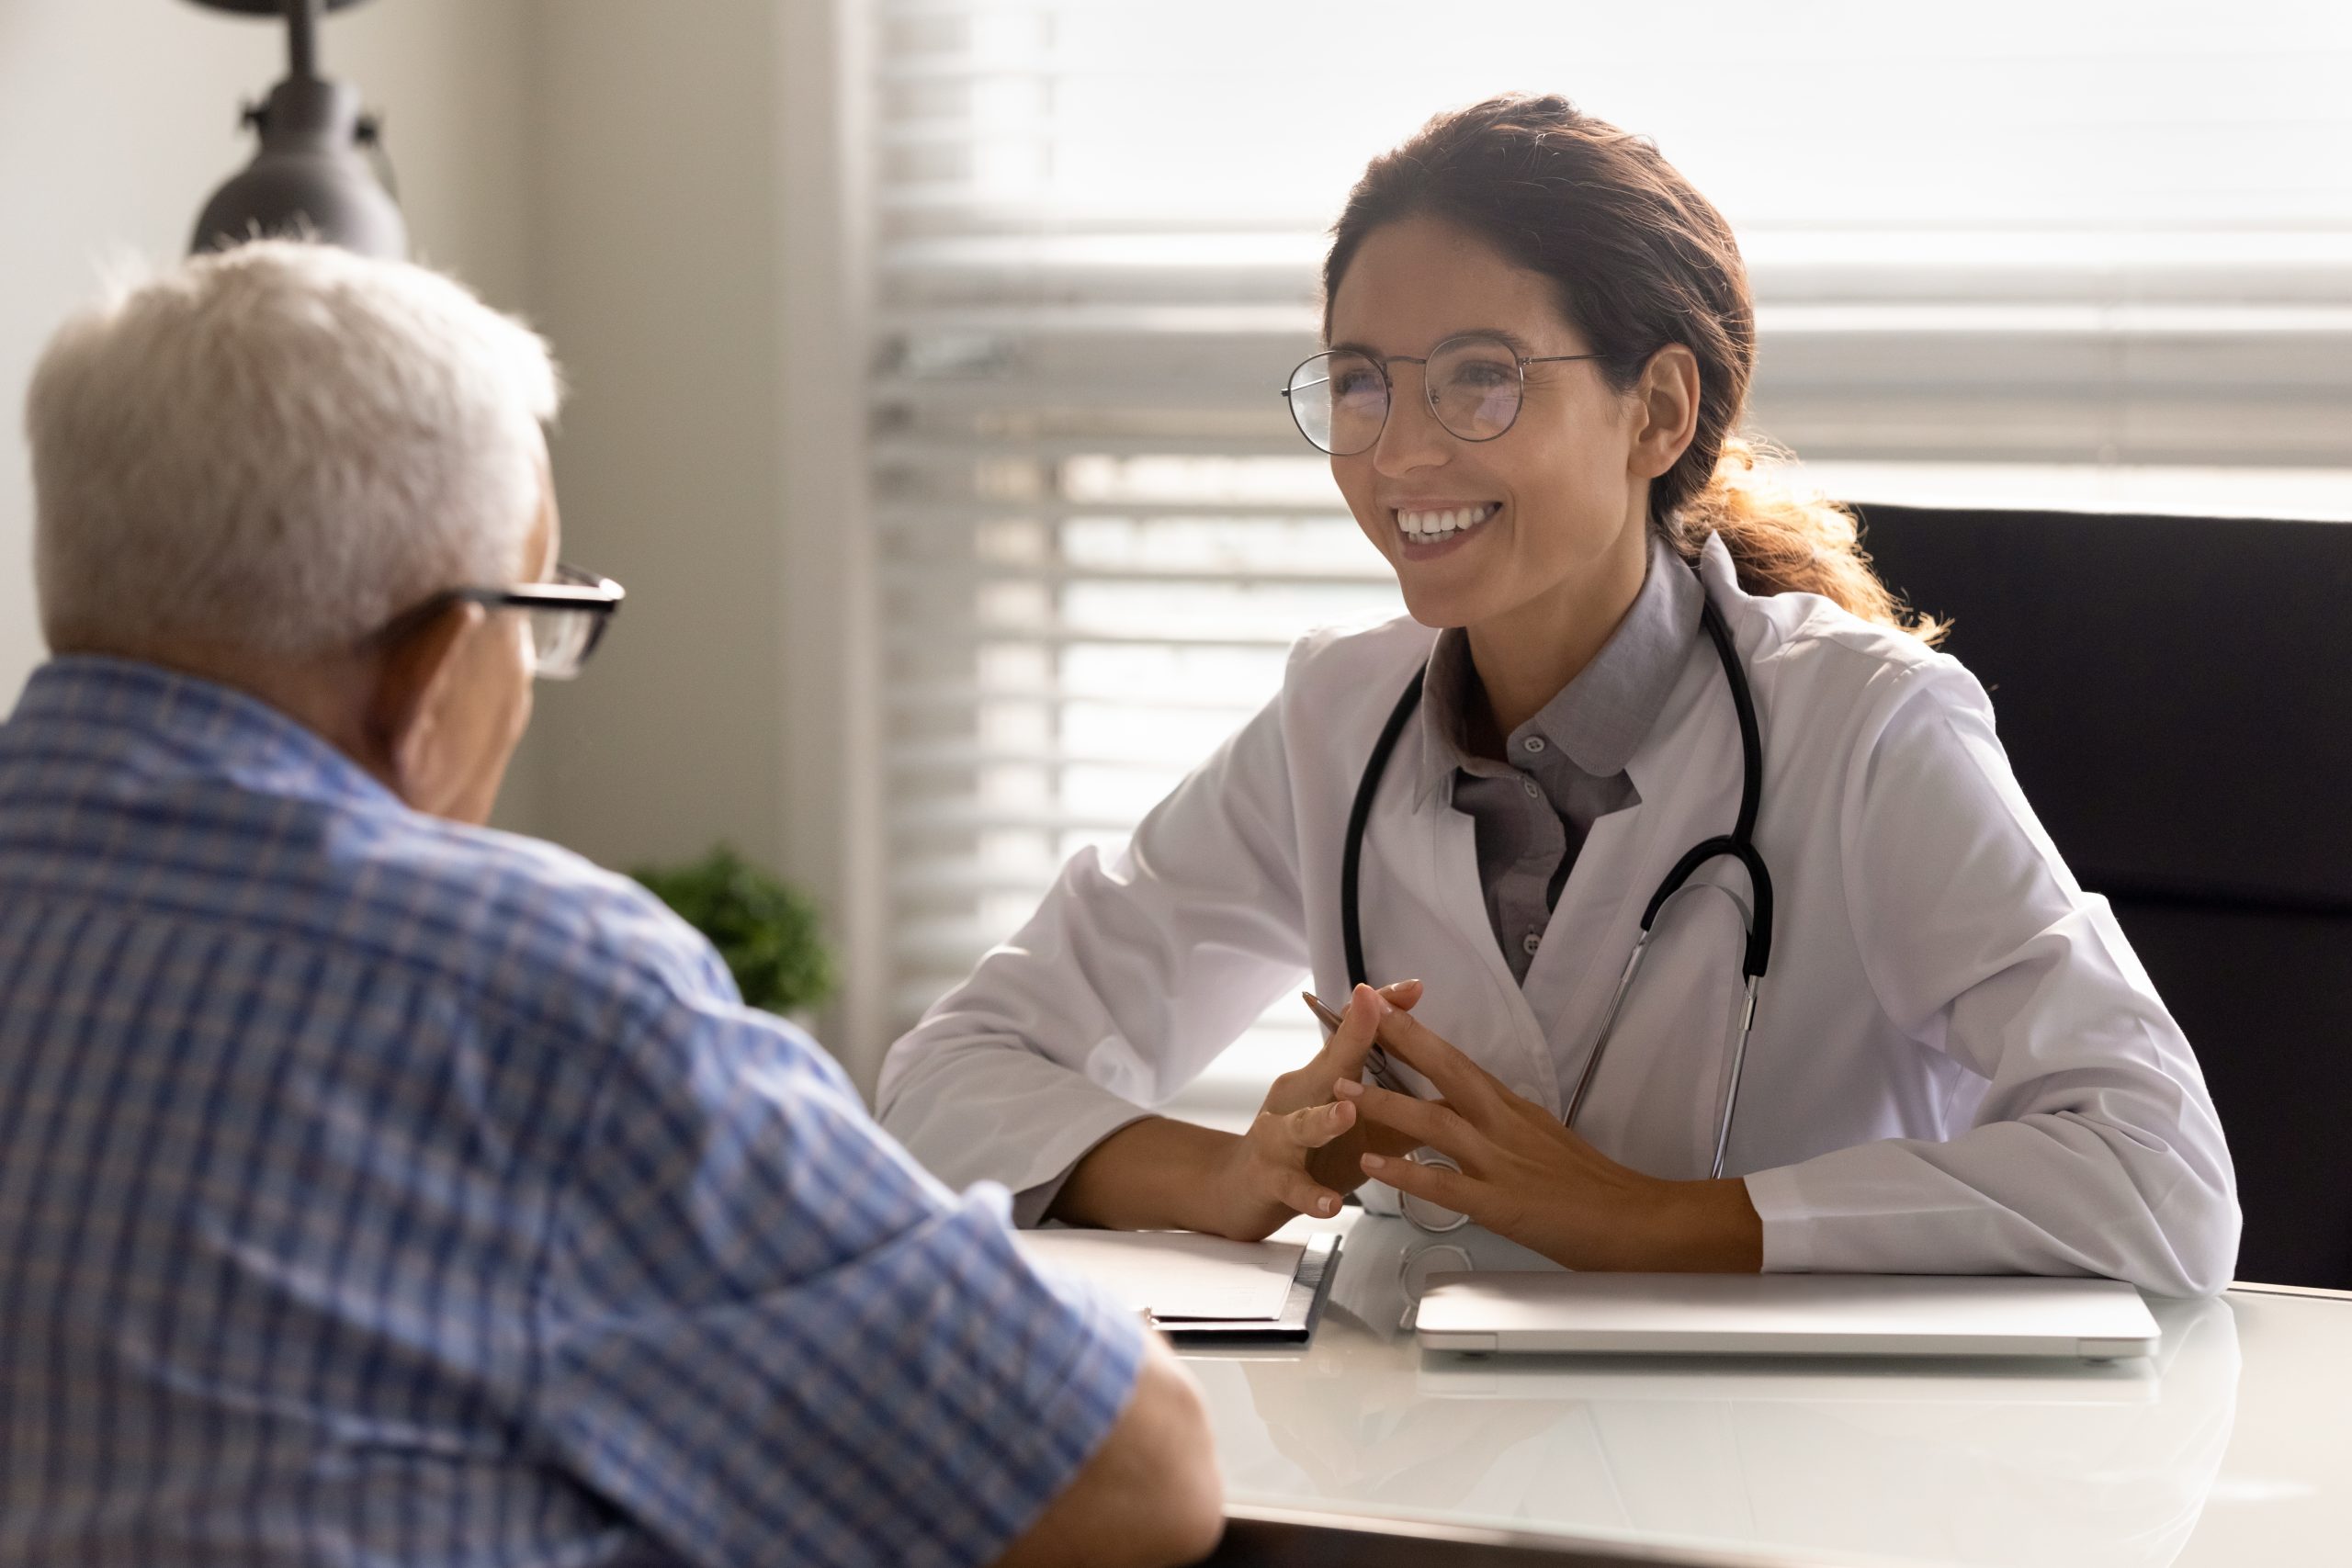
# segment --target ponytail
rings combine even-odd
[[[1932,647],[1945,636],[1949,624],[1913,611],[1880,581],[1860,544],[1858,522],[1849,511],[1819,492],[1793,483],[1792,467],[1782,453],[1743,437],[1726,437],[1709,481],[1660,529],[1685,561],[1695,563],[1710,533],[1721,537],[1732,558],[1741,590],[1754,596],[1800,592],[1826,597],[1860,618],[1907,633]]]

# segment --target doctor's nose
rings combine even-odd
[[[1374,470],[1385,477],[1398,478],[1420,468],[1442,464],[1450,458],[1454,439],[1440,423],[1429,403],[1420,379],[1424,368],[1419,366],[1400,367],[1391,386],[1387,417],[1370,454]]]

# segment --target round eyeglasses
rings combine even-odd
[[[1498,336],[1477,333],[1458,335],[1438,344],[1426,357],[1396,355],[1382,359],[1355,349],[1331,350],[1308,357],[1294,370],[1283,393],[1300,433],[1319,450],[1339,457],[1368,451],[1382,434],[1393,400],[1391,367],[1404,363],[1422,366],[1424,396],[1434,419],[1450,434],[1466,442],[1492,441],[1510,430],[1521,408],[1527,365],[1599,359],[1598,354],[1522,356]]]

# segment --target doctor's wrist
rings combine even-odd
[[[1661,1182],[1650,1232],[1656,1257],[1643,1267],[1655,1271],[1760,1272],[1763,1259],[1763,1223],[1740,1178]]]

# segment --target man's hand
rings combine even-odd
[[[1251,1127],[1228,1151],[1215,1179],[1218,1233],[1241,1239],[1261,1239],[1295,1214],[1335,1215],[1343,1195],[1362,1181],[1365,1153],[1403,1154],[1419,1142],[1385,1128],[1363,1126],[1354,1105],[1334,1096],[1333,1083],[1361,1078],[1381,1015],[1412,1007],[1421,997],[1420,982],[1408,979],[1380,989],[1360,985],[1351,996],[1340,1024],[1311,1061],[1275,1078]]]
[[[1375,1036],[1389,1054],[1417,1068],[1443,1096],[1442,1101],[1426,1101],[1357,1082],[1363,1059],[1330,1081],[1335,1100],[1355,1104],[1369,1130],[1385,1129],[1408,1146],[1428,1145],[1453,1157],[1463,1168],[1455,1172],[1403,1159],[1377,1142],[1360,1157],[1363,1173],[1451,1211],[1575,1269],[1757,1271],[1762,1261],[1762,1224],[1740,1180],[1673,1181],[1652,1178],[1608,1158],[1542,1107],[1519,1096],[1404,1010],[1385,1010],[1376,1021]]]

